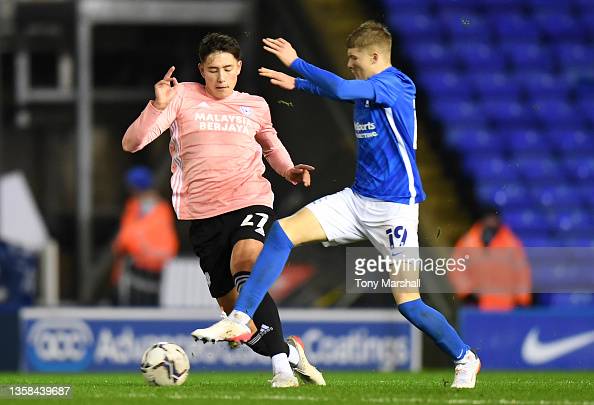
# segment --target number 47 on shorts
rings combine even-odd
[[[265,225],[269,218],[269,215],[264,213],[257,213],[253,214],[249,214],[245,217],[240,226],[255,226],[255,231],[265,237],[264,229],[263,229]],[[257,221],[256,226],[252,219]]]

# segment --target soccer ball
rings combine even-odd
[[[184,383],[188,375],[190,366],[188,357],[182,348],[176,344],[165,342],[160,342],[153,345],[146,350],[143,355],[140,369],[148,383],[153,385],[164,386],[180,385]]]

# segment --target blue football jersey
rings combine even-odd
[[[420,203],[426,196],[423,190],[416,162],[416,119],[415,102],[416,88],[411,79],[396,68],[391,67],[368,79],[374,87],[375,98],[368,100],[358,99],[354,101],[354,125],[358,151],[355,179],[352,188],[356,193],[381,200],[407,204]]]

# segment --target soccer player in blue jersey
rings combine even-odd
[[[197,329],[192,334],[196,339],[207,340],[247,341],[250,337],[250,329],[246,326],[264,295],[281,273],[292,248],[308,242],[321,242],[327,245],[344,244],[368,239],[383,255],[394,256],[400,248],[418,248],[418,206],[425,198],[416,161],[416,138],[415,85],[409,77],[391,65],[391,34],[384,25],[373,21],[368,21],[356,28],[347,39],[348,67],[356,80],[346,80],[300,59],[290,43],[283,39],[264,39],[264,49],[278,57],[281,62],[303,78],[297,78],[265,68],[259,70],[260,75],[269,78],[271,83],[287,90],[303,90],[314,94],[354,103],[354,125],[358,151],[355,179],[352,187],[314,201],[291,216],[281,219],[273,224],[249,279],[243,286],[233,312],[228,317],[206,329]],[[474,388],[480,365],[478,357],[462,340],[443,315],[423,302],[417,290],[395,290],[393,294],[399,310],[405,318],[433,339],[438,346],[452,358],[457,366],[452,388]]]

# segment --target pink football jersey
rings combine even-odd
[[[178,85],[177,94],[163,111],[157,110],[150,101],[140,115],[127,130],[124,139],[128,145],[132,145],[132,153],[140,150],[170,128],[170,139],[169,148],[172,159],[171,172],[172,204],[179,219],[197,219],[211,217],[253,205],[273,206],[273,195],[270,184],[263,176],[265,169],[262,159],[262,153],[276,173],[282,176],[293,166],[290,156],[280,141],[272,125],[269,107],[263,98],[245,93],[234,91],[229,97],[219,100],[211,97],[200,83],[186,82]]]

